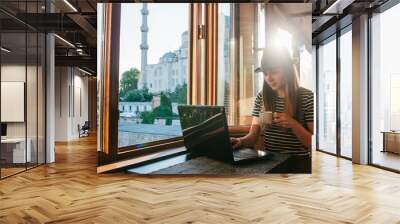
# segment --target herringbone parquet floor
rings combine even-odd
[[[318,152],[313,153],[313,175],[267,175],[263,177],[237,177],[233,178],[211,177],[140,177],[121,173],[96,175],[96,147],[94,138],[87,138],[84,140],[57,145],[56,163],[40,167],[7,179],[0,181],[0,223],[173,223],[330,223],[400,223],[400,175],[368,166],[351,165],[351,162]]]

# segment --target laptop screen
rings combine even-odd
[[[196,126],[219,113],[223,112],[224,108],[220,106],[194,106],[190,105],[184,106],[183,105],[178,107],[178,108],[182,130],[183,131],[186,129]]]
[[[190,153],[191,157],[206,155],[208,157],[229,162],[233,160],[231,147],[229,139],[229,134],[226,121],[226,117],[223,106],[180,106],[178,108],[181,121],[182,131],[184,142],[186,147]]]

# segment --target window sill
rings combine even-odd
[[[187,151],[188,150],[184,147],[176,147],[178,148],[173,148],[162,150],[164,151],[156,152],[152,153],[134,158],[121,161],[110,164],[99,166],[97,168],[97,173],[114,172],[120,171],[129,167],[137,165],[154,160],[165,158],[167,157],[181,154]]]
[[[166,139],[158,141],[153,141],[153,142],[135,145],[120,147],[118,149],[118,153],[120,154],[132,152],[138,153],[137,152],[149,151],[152,152],[155,150],[162,148],[175,148],[181,146],[183,146],[183,141],[182,137],[176,137],[174,138]]]
[[[173,146],[174,142],[172,144],[170,143],[157,145],[156,147],[151,147],[151,153],[148,148],[147,151],[145,148],[139,149],[135,149],[136,153],[143,152],[147,153],[142,155],[138,155],[134,158],[124,160],[106,165],[98,166],[97,173],[101,173],[113,171],[120,171],[125,169],[129,167],[141,164],[155,160],[162,159],[172,156],[176,155],[181,154],[188,150],[183,146]],[[229,131],[230,135],[235,137],[240,136],[246,135],[250,130],[250,126],[230,126]],[[180,140],[179,143],[182,144],[184,140]],[[126,152],[120,152],[123,153],[132,152],[131,150]]]
[[[235,137],[238,136],[242,136],[247,134],[250,130],[250,126],[230,126],[228,127],[230,135]]]

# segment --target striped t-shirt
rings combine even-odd
[[[297,154],[308,154],[309,150],[305,147],[303,145],[294,133],[291,128],[283,128],[272,123],[271,127],[266,127],[264,134],[264,144],[267,150],[284,153]],[[302,111],[301,121],[297,121],[301,124],[307,129],[305,124],[308,122],[313,122],[314,120],[313,92],[307,89],[300,87],[298,91],[298,99],[303,105],[299,107]],[[255,100],[253,109],[252,116],[259,117],[260,111],[264,111],[263,99],[263,95],[262,90],[257,96]],[[273,107],[275,111],[272,112],[284,113],[285,109],[285,98],[275,97],[273,100],[274,105]]]

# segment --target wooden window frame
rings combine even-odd
[[[142,156],[161,151],[171,148],[184,146],[182,137],[178,137],[162,140],[147,143],[143,145],[133,145],[122,147],[118,147],[118,135],[114,135],[109,133],[118,133],[118,101],[110,99],[118,99],[119,77],[111,74],[119,74],[119,70],[118,66],[109,66],[113,64],[119,64],[119,46],[121,5],[118,3],[105,3],[105,9],[104,24],[105,28],[104,47],[104,72],[99,74],[101,75],[100,82],[100,111],[99,136],[100,140],[98,158],[98,165],[103,165],[123,160],[129,159],[136,156]],[[189,6],[189,37],[188,74],[188,104],[196,104],[199,102],[193,99],[198,99],[198,95],[195,95],[199,92],[198,85],[199,79],[198,75],[200,70],[198,59],[200,46],[197,39],[192,37],[198,37],[199,31],[197,26],[201,24],[202,16],[202,4],[198,3],[191,3]]]

